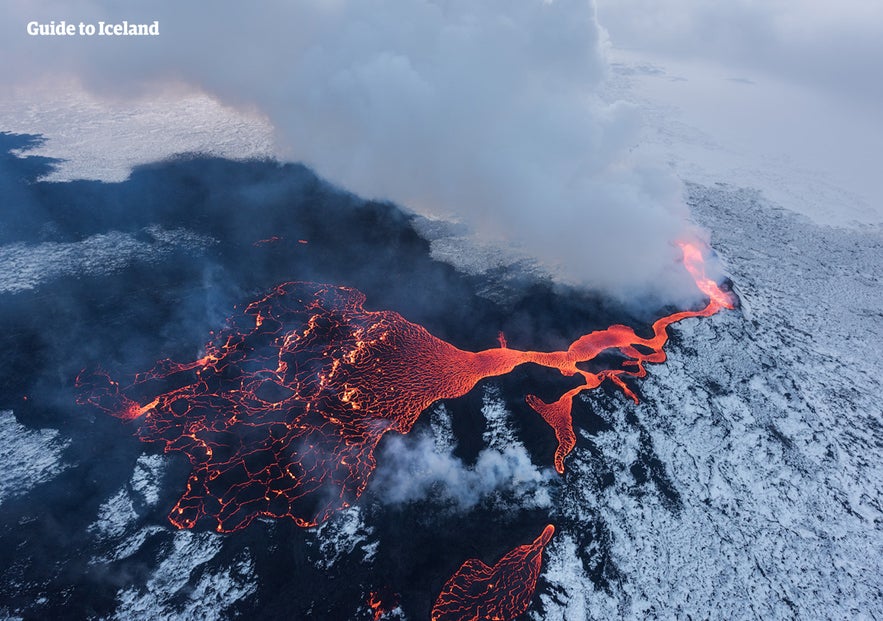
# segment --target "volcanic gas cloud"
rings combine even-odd
[[[354,289],[311,283],[284,283],[251,304],[206,344],[204,357],[185,364],[164,360],[123,386],[102,372],[79,375],[80,403],[89,403],[119,418],[138,421],[138,436],[146,442],[165,442],[165,451],[183,451],[193,467],[184,493],[168,517],[178,528],[189,528],[205,518],[221,533],[243,528],[258,516],[287,517],[304,527],[316,525],[360,497],[375,467],[374,449],[386,431],[408,433],[422,411],[437,400],[462,396],[484,378],[505,374],[529,361],[585,380],[550,405],[529,394],[526,400],[552,428],[559,443],[553,462],[560,473],[575,441],[570,409],[573,396],[609,380],[637,401],[623,378],[646,376],[645,364],[664,362],[668,326],[687,317],[706,317],[734,304],[733,297],[705,275],[701,249],[683,243],[684,265],[709,301],[702,310],[678,312],[655,321],[650,338],[639,337],[631,327],[616,325],[578,337],[566,351],[543,352],[511,350],[501,338],[501,347],[475,353],[460,350],[392,311],[365,311],[363,294]],[[590,372],[576,366],[614,349],[627,358],[621,368]]]

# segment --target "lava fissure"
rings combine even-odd
[[[304,527],[314,526],[360,497],[375,467],[374,449],[387,430],[407,434],[423,411],[438,400],[463,396],[483,379],[508,373],[521,364],[533,363],[559,370],[564,375],[582,377],[583,382],[550,404],[530,394],[526,401],[553,429],[558,445],[553,462],[558,473],[564,471],[564,460],[575,444],[571,410],[573,397],[608,380],[637,402],[625,379],[645,377],[647,363],[663,363],[669,325],[690,317],[705,317],[734,306],[734,297],[705,276],[700,249],[683,243],[684,264],[709,302],[702,310],[677,312],[653,322],[651,338],[640,338],[631,327],[616,325],[581,336],[565,351],[545,352],[510,350],[501,332],[497,348],[476,352],[462,351],[392,311],[364,311],[365,295],[351,288],[308,283],[284,283],[247,306],[242,316],[233,319],[206,344],[204,356],[183,365],[165,359],[124,387],[101,371],[78,376],[79,400],[125,420],[138,421],[141,440],[165,442],[165,451],[183,451],[193,467],[184,493],[169,516],[178,528],[190,528],[203,518],[214,520],[216,531],[227,532],[245,527],[257,517],[287,517]],[[614,349],[626,358],[620,368],[590,372],[577,366]],[[132,397],[155,385],[176,386],[142,404]]]

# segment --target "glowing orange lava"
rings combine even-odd
[[[166,451],[183,451],[193,467],[183,495],[170,513],[171,522],[181,528],[190,528],[203,518],[212,521],[217,531],[228,532],[245,527],[257,517],[288,517],[302,527],[314,526],[358,499],[375,467],[374,449],[387,430],[407,434],[423,410],[437,400],[463,396],[484,378],[506,374],[519,365],[530,362],[559,370],[565,376],[581,375],[584,382],[549,405],[531,394],[526,401],[553,429],[558,442],[553,465],[563,473],[564,459],[575,445],[570,406],[574,396],[610,380],[637,402],[637,398],[623,378],[646,376],[645,364],[664,362],[668,325],[689,317],[704,317],[734,305],[734,298],[705,275],[700,249],[683,243],[684,265],[710,300],[702,310],[677,312],[654,322],[652,338],[641,338],[628,326],[617,325],[579,337],[565,352],[539,352],[510,349],[501,333],[500,347],[475,353],[460,350],[392,311],[364,311],[365,296],[355,289],[308,283],[284,283],[249,305],[205,346],[205,355],[186,365],[164,360],[123,387],[102,372],[83,374],[76,380],[83,393],[77,402],[90,404],[124,420],[138,420],[141,440],[164,442]],[[621,368],[591,373],[576,366],[612,349],[626,356]],[[165,391],[143,402],[135,396],[156,395],[158,386]]]
[[[272,244],[280,241],[284,238],[274,235],[268,238],[258,240],[253,243],[253,246],[258,247],[263,245]]]
[[[503,621],[515,619],[526,611],[533,596],[542,565],[542,552],[556,530],[550,523],[533,543],[519,546],[504,555],[492,568],[478,559],[470,559],[463,563],[445,584],[433,607],[431,615],[432,621],[463,621],[496,620]]]
[[[380,621],[384,616],[393,611],[398,607],[398,595],[390,592],[370,591],[366,602],[372,614],[374,621]]]
[[[374,621],[379,621],[382,616],[384,612],[382,605],[382,601],[377,593],[371,592],[367,600],[368,605],[373,614]]]

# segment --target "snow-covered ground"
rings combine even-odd
[[[611,401],[588,394],[590,404],[611,423],[611,429],[585,438],[566,465],[570,472],[560,518],[580,524],[598,521],[601,533],[583,552],[591,569],[606,569],[607,591],[591,581],[576,549],[574,528],[563,528],[548,549],[550,556],[545,576],[552,587],[542,596],[544,619],[629,618],[779,618],[834,619],[879,618],[883,613],[883,471],[879,458],[883,439],[883,409],[878,398],[883,342],[883,237],[879,232],[824,227],[770,204],[756,191],[730,187],[690,185],[689,194],[696,221],[711,230],[713,246],[721,253],[743,302],[743,310],[677,324],[667,363],[653,367],[640,389],[644,399],[638,407],[622,397]],[[662,461],[663,473],[639,483],[631,468],[640,453],[650,450]],[[599,485],[599,470],[613,474],[613,485]]]
[[[245,551],[230,564],[218,567],[211,562],[221,550],[222,537],[210,532],[175,531],[146,521],[143,516],[159,501],[159,484],[166,465],[165,457],[145,454],[137,460],[131,480],[100,506],[96,521],[88,529],[96,537],[96,549],[103,550],[93,560],[94,564],[112,563],[131,557],[149,543],[160,546],[149,576],[142,584],[136,583],[118,590],[115,619],[136,619],[176,618],[181,619],[226,619],[225,611],[237,601],[255,593],[257,586],[252,560]]]
[[[639,109],[644,120],[643,130],[632,150],[633,157],[657,164],[667,164],[680,179],[710,185],[719,182],[762,190],[766,198],[785,208],[807,216],[818,223],[843,226],[883,224],[883,181],[876,171],[883,155],[883,120],[878,107],[772,76],[708,61],[690,61],[613,48],[609,51],[611,66],[604,97],[630,103]]]
[[[5,474],[0,479],[0,505],[8,498],[24,493],[41,483],[52,479],[70,465],[64,462],[63,453],[70,441],[60,436],[57,429],[30,429],[17,422],[12,411],[0,411],[0,466]]]
[[[676,325],[667,363],[653,367],[641,386],[642,404],[590,394],[583,397],[612,427],[593,436],[585,434],[569,462],[559,530],[549,548],[540,619],[639,618],[760,618],[849,619],[883,618],[883,410],[878,395],[883,365],[883,207],[879,176],[872,172],[883,142],[881,118],[793,85],[728,73],[720,67],[645,59],[633,52],[614,50],[610,96],[627,99],[643,111],[647,123],[635,156],[666,161],[683,181],[694,221],[708,231],[742,301],[741,310]],[[649,454],[655,456],[655,474],[632,467]]]
[[[198,255],[217,240],[182,229],[167,230],[154,225],[144,231],[148,237],[147,241],[140,241],[130,234],[114,231],[93,235],[77,242],[43,242],[35,244],[17,242],[0,246],[0,293],[17,293],[35,288],[46,281],[63,276],[92,275],[110,274],[121,270],[136,261],[149,262],[155,261],[175,250],[188,250]]]
[[[63,159],[47,180],[97,179],[110,182],[126,180],[134,166],[160,160],[179,153],[200,152],[235,159],[270,157],[276,154],[272,126],[258,112],[233,109],[202,93],[170,89],[161,93],[151,93],[150,98],[109,99],[95,96],[74,84],[8,89],[0,95],[0,131],[16,133],[40,133],[46,138],[44,143],[27,154]]]

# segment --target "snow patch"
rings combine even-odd
[[[341,558],[352,555],[357,549],[361,550],[363,563],[372,563],[377,551],[378,542],[369,540],[374,532],[373,528],[365,524],[363,513],[359,506],[352,506],[345,510],[337,512],[334,516],[313,530],[309,531],[312,536],[307,542],[316,552],[312,560],[316,567],[327,570],[333,567]]]
[[[622,618],[615,600],[602,591],[596,590],[590,578],[585,571],[578,553],[576,543],[571,535],[558,531],[546,549],[546,559],[541,573],[546,584],[539,597],[543,614],[535,610],[531,611],[530,616],[534,621],[546,621],[592,619],[607,619]]]
[[[505,403],[496,387],[488,386],[484,392],[481,411],[486,421],[486,428],[483,434],[483,439],[488,447],[500,451],[512,446],[523,446],[517,438],[513,423],[511,412],[505,407]]]
[[[182,229],[167,230],[157,226],[153,226],[144,230],[152,240],[142,242],[129,234],[116,231],[94,235],[77,242],[44,242],[39,244],[15,243],[0,246],[0,293],[17,293],[34,289],[45,281],[63,276],[74,276],[80,274],[106,275],[119,271],[136,260],[151,262],[156,261],[176,249],[187,249],[200,251],[215,243],[213,239]]]
[[[150,620],[160,618],[170,618],[192,620],[214,620],[226,618],[226,613],[235,602],[251,595],[257,590],[253,561],[247,551],[239,555],[231,565],[217,569],[207,566],[220,550],[223,538],[213,533],[196,533],[189,531],[178,531],[159,556],[162,560],[144,585],[121,589],[117,595],[118,605],[114,619]]]
[[[88,527],[89,532],[93,533],[102,544],[110,544],[114,546],[109,553],[100,553],[93,557],[92,563],[104,563],[121,560],[129,557],[136,553],[152,535],[162,532],[167,529],[156,525],[148,525],[138,529],[142,524],[141,516],[159,501],[159,481],[167,462],[161,455],[142,455],[137,461],[130,481],[99,507],[97,520]]]
[[[0,506],[6,500],[29,491],[34,487],[55,477],[69,466],[62,461],[62,454],[69,445],[71,440],[59,437],[58,429],[30,429],[19,423],[15,418],[12,411],[0,411],[0,462],[4,475],[0,480]]]
[[[272,156],[275,151],[271,125],[257,114],[235,110],[202,93],[152,93],[149,99],[112,100],[98,98],[73,85],[60,91],[56,88],[6,91],[0,98],[0,122],[5,130],[15,133],[38,133],[46,138],[45,142],[21,154],[61,159],[55,170],[46,177],[49,181],[68,181],[78,179],[93,179],[108,182],[125,181],[135,165],[158,161],[177,153],[197,152],[238,159]]]
[[[430,423],[436,452],[441,454],[450,453],[457,447],[457,441],[453,431],[452,418],[450,413],[445,407],[443,403],[439,403],[430,411]]]

